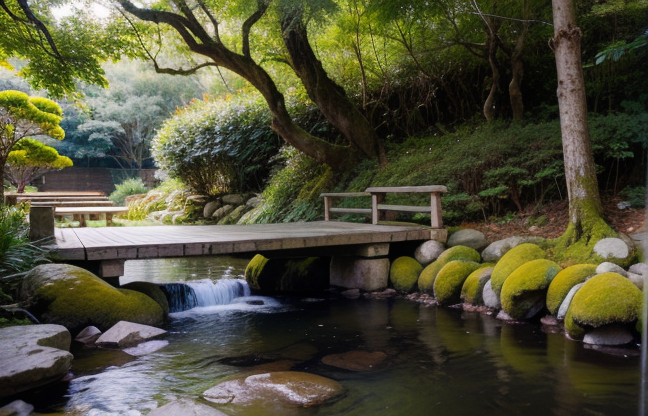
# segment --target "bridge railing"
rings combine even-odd
[[[387,212],[401,212],[430,213],[431,217],[431,228],[443,228],[441,202],[441,195],[447,192],[447,187],[440,185],[430,185],[428,186],[379,187],[371,187],[366,189],[365,192],[341,193],[322,193],[321,195],[324,199],[324,211],[325,221],[330,221],[332,213],[347,214],[354,214],[371,215],[372,220],[372,224],[377,224],[381,221],[386,220]],[[430,195],[430,205],[421,206],[385,204],[386,195],[390,193],[426,193]],[[370,197],[372,208],[346,208],[333,206],[333,200],[336,199],[350,197]]]

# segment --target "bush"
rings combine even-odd
[[[130,200],[128,204],[129,210],[127,214],[127,219],[133,221],[138,221],[149,219],[168,224],[186,223],[195,221],[202,212],[202,206],[201,202],[191,198],[192,194],[190,191],[183,183],[176,179],[167,179],[154,189],[145,194]]]
[[[165,122],[152,142],[152,153],[158,167],[169,172],[170,176],[180,179],[195,191],[205,195],[252,191],[260,189],[269,172],[270,166],[268,162],[277,152],[283,140],[270,128],[271,116],[265,104],[258,98],[231,98],[223,101],[195,101]]]
[[[121,183],[117,185],[115,191],[110,194],[109,199],[117,205],[121,206],[125,204],[126,197],[133,195],[141,194],[145,194],[149,190],[143,182],[141,178],[133,178],[131,179],[127,179]]]

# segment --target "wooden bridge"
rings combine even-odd
[[[103,277],[115,277],[123,274],[123,263],[128,260],[174,257],[220,255],[243,253],[260,253],[270,257],[353,255],[371,257],[387,255],[389,243],[409,241],[422,241],[431,239],[446,241],[447,230],[415,225],[377,225],[342,222],[322,221],[321,222],[241,225],[200,225],[93,228],[56,228],[54,255],[61,260],[80,263],[97,272]]]

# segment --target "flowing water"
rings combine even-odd
[[[255,370],[255,366],[279,369],[289,365],[294,369],[322,375],[339,381],[348,391],[341,399],[320,407],[277,410],[266,407],[236,407],[225,405],[217,407],[227,415],[401,415],[408,416],[453,415],[636,415],[639,401],[640,367],[637,353],[607,354],[565,339],[562,334],[546,333],[537,325],[508,325],[484,315],[425,306],[405,300],[350,300],[333,296],[321,299],[270,298],[249,296],[238,277],[247,263],[245,259],[222,258],[211,262],[191,260],[142,261],[127,265],[125,281],[140,280],[175,282],[208,279],[192,284],[198,306],[186,311],[174,313],[166,327],[169,332],[160,349],[135,351],[133,356],[121,351],[99,350],[76,350],[72,380],[60,384],[59,394],[43,400],[41,410],[93,415],[144,415],[154,408],[178,398],[189,398],[200,402],[202,392],[226,379]],[[353,372],[323,365],[320,359],[326,355],[354,350],[381,351],[388,355],[387,361],[373,371]],[[209,292],[220,300],[210,302],[203,299]]]

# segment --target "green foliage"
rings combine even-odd
[[[630,202],[632,207],[637,208],[645,208],[645,186],[641,186],[635,187],[628,186],[619,192],[619,196],[626,201]]]
[[[115,186],[116,189],[111,194],[108,198],[112,201],[117,205],[124,205],[125,201],[128,196],[147,193],[149,189],[146,186],[143,182],[141,178],[130,178],[132,179],[127,179],[121,183]]]
[[[56,149],[31,138],[25,137],[16,143],[13,147],[7,158],[7,167],[5,174],[13,185],[16,186],[18,192],[22,192],[28,184],[48,171],[53,170],[59,170],[73,165],[72,160],[65,156],[60,156]]]
[[[175,179],[167,179],[154,189],[149,191],[145,194],[131,199],[128,205],[129,210],[125,217],[131,221],[139,221],[147,219],[160,222],[167,224],[188,223],[195,222],[202,211],[202,207],[199,201],[195,200],[190,190],[181,182]]]
[[[167,171],[172,176],[180,179],[197,192],[207,195],[216,195],[224,193],[241,192],[259,189],[269,168],[268,161],[277,152],[280,142],[277,136],[270,127],[270,115],[259,99],[237,98],[220,101],[196,101],[165,122],[153,142],[153,156],[158,166]]]
[[[257,207],[243,216],[239,223],[243,224],[250,223],[265,223],[310,221],[321,218],[323,214],[323,202],[319,195],[331,187],[333,182],[333,175],[330,168],[317,162],[293,148],[284,148],[280,153],[280,158],[283,162],[284,166],[273,174],[262,194],[262,203]]]

